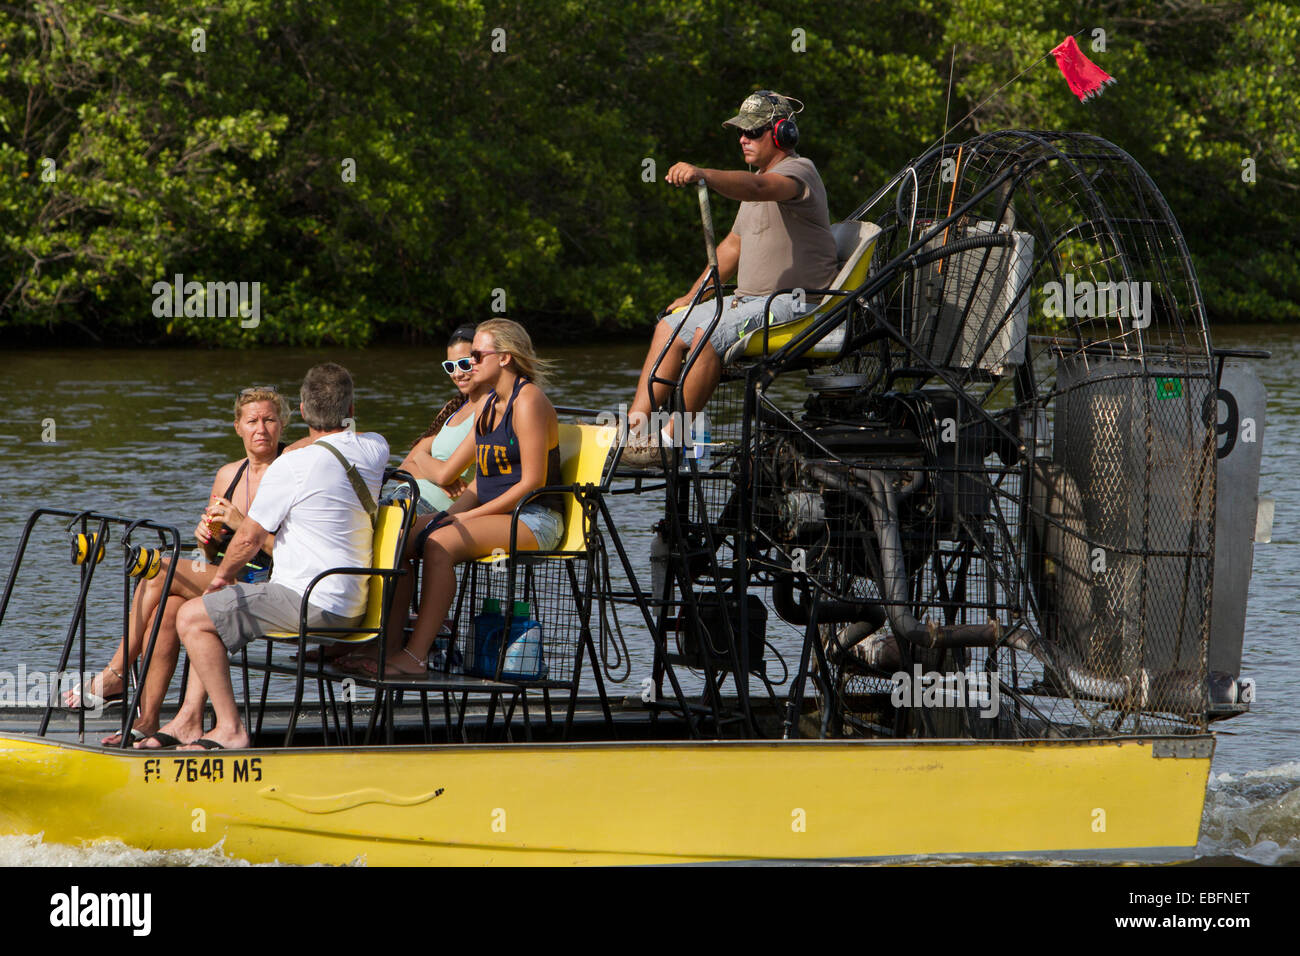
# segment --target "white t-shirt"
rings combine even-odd
[[[311,445],[281,455],[267,468],[248,516],[266,530],[275,533],[271,581],[303,594],[313,578],[325,569],[371,566],[373,528],[342,465],[327,449]],[[376,501],[389,455],[388,442],[379,434],[342,431],[324,437],[356,468]],[[310,604],[322,610],[345,616],[363,615],[367,598],[367,578],[359,575],[333,575],[321,581],[312,592]]]

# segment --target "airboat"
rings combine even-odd
[[[374,640],[391,613],[394,561],[412,521],[399,500],[378,516],[374,568],[337,571],[371,576],[371,610],[360,632],[275,634],[237,659],[253,749],[199,754],[98,747],[94,720],[47,705],[10,718],[0,741],[0,830],[75,844],[114,839],[143,849],[213,847],[251,861],[350,863],[629,863],[915,859],[935,856],[1159,860],[1193,855],[1214,747],[1211,723],[1248,712],[1255,688],[1240,666],[1256,518],[1265,393],[1249,362],[1267,355],[1214,347],[1193,263],[1172,212],[1151,179],[1125,151],[1079,132],[1001,131],[930,148],[834,228],[842,268],[832,288],[803,291],[809,307],[792,322],[754,329],[727,354],[725,379],[707,409],[711,434],[663,450],[661,468],[629,473],[620,466],[624,435],[587,423],[563,424],[564,484],[568,507],[566,540],[554,551],[484,559],[467,567],[441,671],[413,680],[356,678],[306,654],[309,645]],[[26,578],[21,566],[35,527],[53,520],[73,534],[77,589],[58,667],[85,660],[86,597],[98,563],[122,549],[124,601],[161,552],[182,559],[176,529],[108,514],[39,509],[28,521],[7,581],[0,618]],[[610,651],[619,619],[641,622],[654,646],[653,676],[630,695],[610,691]],[[651,568],[634,566],[615,518],[620,494],[663,497]],[[788,626],[791,669],[782,695],[768,674],[776,619]],[[672,389],[666,411],[683,413],[681,374],[651,376]],[[706,193],[701,195],[713,289],[721,301]],[[291,699],[267,700],[270,679],[292,687]]]

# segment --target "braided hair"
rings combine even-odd
[[[417,438],[413,444],[417,443],[425,438],[436,435],[451,417],[465,405],[468,400],[464,395],[457,395],[448,401],[435,416],[427,430]]]

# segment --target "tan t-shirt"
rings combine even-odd
[[[766,171],[795,179],[804,187],[796,198],[778,202],[742,202],[732,229],[741,239],[741,247],[737,278],[737,295],[766,295],[780,288],[828,288],[838,270],[835,243],[831,233],[825,189],[813,162],[803,157],[787,156]]]

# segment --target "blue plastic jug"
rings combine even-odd
[[[501,676],[502,680],[537,680],[543,678],[547,671],[543,653],[542,625],[531,617],[531,609],[527,602],[515,602]],[[483,613],[477,616],[474,623],[474,650],[471,674],[491,679],[495,677],[497,664],[501,649],[501,636],[505,625],[504,616],[500,611],[500,602],[489,598],[485,603]]]

